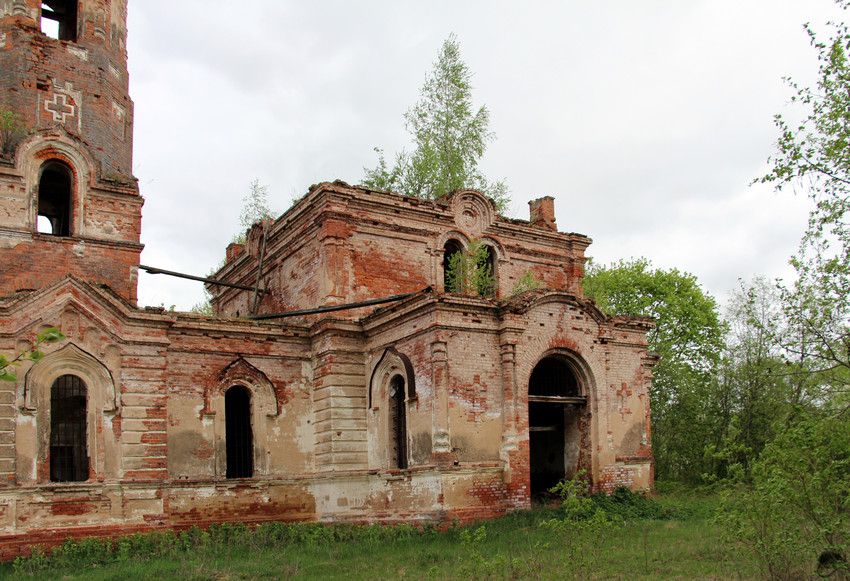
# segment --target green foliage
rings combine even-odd
[[[594,503],[590,495],[590,483],[586,469],[581,469],[571,478],[562,480],[548,491],[560,498],[564,519],[570,521],[582,521],[594,517],[599,510]]]
[[[793,332],[783,326],[782,307],[777,289],[764,279],[757,278],[748,284],[742,283],[740,289],[730,297],[726,318],[728,327],[725,350],[719,366],[712,398],[714,434],[705,449],[707,467],[706,480],[726,484],[750,480],[752,465],[766,445],[771,442],[798,412],[815,409],[815,390],[804,367],[790,360],[775,339],[776,335]]]
[[[511,296],[516,296],[529,291],[536,290],[542,286],[542,282],[535,275],[531,270],[525,272],[523,276],[517,281],[511,293]]]
[[[215,314],[209,295],[207,295],[205,300],[201,302],[196,303],[190,308],[190,312],[206,316],[214,316]]]
[[[718,314],[715,300],[702,289],[693,275],[675,270],[654,269],[646,259],[619,262],[608,266],[590,266],[584,280],[584,290],[607,314],[652,317],[657,325],[648,335],[650,349],[658,353],[660,359],[653,372],[653,387],[651,391],[651,406],[653,419],[652,442],[658,477],[698,481],[706,469],[703,448],[711,439],[713,426],[711,418],[713,381],[723,348],[724,326]]]
[[[788,187],[805,190],[813,202],[807,229],[793,262],[798,279],[781,287],[782,314],[787,328],[795,332],[776,334],[775,339],[792,359],[796,359],[802,370],[815,377],[820,399],[841,408],[850,405],[850,146],[850,65],[847,54],[850,43],[850,31],[845,23],[831,23],[832,36],[823,42],[808,24],[806,30],[820,62],[816,87],[804,87],[787,80],[793,91],[792,102],[803,110],[803,122],[790,123],[780,114],[774,118],[780,133],[770,171],[758,181],[774,184],[778,191]],[[836,3],[845,11],[850,3],[843,0]]]
[[[11,157],[17,146],[26,135],[26,131],[23,127],[19,117],[13,112],[0,107],[0,157]]]
[[[365,169],[364,184],[377,189],[399,191],[407,195],[434,200],[456,189],[477,188],[494,200],[500,212],[504,211],[509,201],[506,184],[502,181],[491,182],[478,170],[478,164],[494,134],[489,129],[489,111],[483,106],[474,110],[471,95],[471,72],[461,59],[459,42],[452,34],[443,44],[432,71],[421,90],[420,99],[405,115],[405,125],[411,136],[415,147],[412,153],[402,151],[396,155],[392,164],[388,163],[382,150],[377,147],[378,163],[374,169]]]
[[[451,292],[465,294],[474,294],[484,297],[491,297],[495,295],[496,281],[489,259],[491,250],[481,240],[472,240],[465,251],[455,253],[450,257],[448,267],[446,272],[447,290]]]
[[[268,186],[260,183],[259,179],[254,178],[249,185],[248,191],[243,198],[240,214],[240,224],[243,229],[249,229],[256,223],[264,220],[273,218],[272,210],[269,205],[268,194]]]
[[[24,350],[11,360],[9,360],[4,356],[0,354],[0,381],[14,382],[17,378],[13,367],[22,361],[29,361],[36,362],[40,360],[44,357],[44,353],[38,348],[45,343],[54,343],[65,339],[65,336],[58,328],[50,327],[38,333],[28,349]]]
[[[626,520],[653,519],[665,520],[673,517],[675,513],[665,508],[659,503],[645,494],[636,493],[627,488],[619,487],[611,494],[595,493],[591,498],[595,506],[611,517]]]
[[[615,522],[627,520],[646,519],[668,519],[679,515],[676,511],[665,507],[645,494],[636,493],[625,487],[617,487],[611,495],[600,492],[592,494],[586,469],[581,469],[573,478],[561,480],[549,491],[561,499],[562,519],[572,522],[588,520],[600,516]]]
[[[602,539],[609,535],[623,524],[623,520],[615,515],[611,515],[598,505],[590,494],[590,485],[586,470],[579,470],[573,478],[562,480],[549,491],[560,497],[562,513],[559,517],[543,521],[540,526],[551,532],[563,550],[562,557],[578,575],[583,577],[596,568],[603,556],[600,550]]]
[[[231,243],[244,244],[247,238],[247,231],[256,223],[265,220],[273,218],[272,211],[269,206],[268,195],[268,186],[260,183],[259,179],[256,178],[250,182],[248,190],[242,200],[239,221],[241,228],[240,232],[232,237]],[[222,261],[218,267],[213,269],[213,273],[221,269],[226,263],[226,259],[222,259]],[[203,303],[200,305],[195,305],[203,307]]]
[[[772,442],[766,446],[761,457],[754,467],[752,487],[735,489],[727,497],[721,521],[727,528],[730,538],[741,543],[760,563],[766,576],[776,579],[812,578],[815,573],[836,573],[839,578],[849,578],[850,542],[850,416],[845,414],[837,417],[803,419],[784,431]],[[825,553],[836,556],[818,569],[819,561]]]

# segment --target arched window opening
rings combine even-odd
[[[479,296],[486,297],[493,297],[496,293],[496,255],[492,246],[485,244],[483,248],[485,259],[483,266],[483,270],[480,274],[477,289]]]
[[[389,425],[390,429],[389,446],[389,455],[392,468],[404,469],[408,467],[407,452],[406,402],[405,393],[405,382],[402,376],[396,375],[391,379],[389,387]]]
[[[533,498],[545,497],[549,489],[562,479],[574,477],[578,467],[580,438],[579,427],[580,414],[587,400],[581,394],[578,378],[567,361],[559,357],[549,356],[540,361],[531,373],[528,393],[529,441],[531,492]]]
[[[253,436],[251,422],[251,396],[249,390],[242,386],[232,386],[225,392],[225,429],[226,451],[226,478],[248,478],[253,476]]]
[[[39,184],[37,213],[38,217],[37,226],[38,232],[58,236],[70,236],[72,187],[73,182],[71,171],[66,165],[56,161],[46,163],[42,169]]]
[[[460,242],[451,238],[444,244],[444,258],[443,262],[444,276],[444,290],[447,292],[461,292],[462,289],[458,288],[461,278],[452,274],[451,269],[452,257],[463,253],[464,249]]]
[[[74,42],[77,40],[77,0],[43,0],[41,4],[41,31],[46,35],[55,39]]]
[[[50,481],[61,482],[86,481],[89,476],[89,462],[87,450],[87,391],[85,383],[78,377],[73,375],[63,375],[55,380],[51,387],[50,424]]]

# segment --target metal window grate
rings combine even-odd
[[[226,478],[247,478],[253,476],[253,442],[250,411],[251,406],[250,393],[247,389],[241,386],[232,386],[225,394],[225,403],[226,473]]]
[[[56,482],[85,481],[89,476],[89,461],[87,453],[87,424],[86,420],[87,400],[87,391],[85,383],[78,377],[71,375],[64,375],[55,380],[51,388],[51,401],[50,414],[51,420],[50,443],[50,480]]]
[[[390,403],[389,407],[390,419],[390,456],[395,468],[403,469],[408,467],[407,454],[406,404],[405,397],[405,382],[401,376],[394,376],[390,383]]]

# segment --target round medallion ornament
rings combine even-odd
[[[452,207],[455,218],[455,222],[462,231],[473,238],[479,237],[490,225],[493,221],[495,214],[492,203],[480,193],[473,191],[456,192],[452,197]]]

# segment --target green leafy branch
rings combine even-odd
[[[17,378],[14,367],[22,361],[30,361],[37,362],[43,358],[44,354],[39,348],[42,344],[49,343],[54,343],[65,339],[65,336],[58,328],[50,327],[37,334],[35,339],[29,348],[23,351],[10,361],[4,356],[0,354],[0,381],[5,381],[14,382]]]

